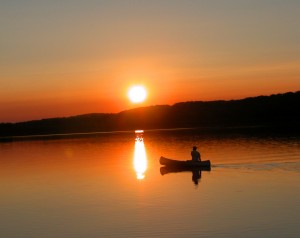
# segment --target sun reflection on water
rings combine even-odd
[[[136,172],[137,178],[138,179],[140,180],[145,178],[145,172],[147,169],[147,159],[144,142],[142,135],[143,135],[143,131],[139,130],[140,131],[136,131],[135,147],[134,152],[134,168]]]

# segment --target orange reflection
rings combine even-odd
[[[136,172],[137,176],[137,179],[144,179],[145,175],[145,171],[147,170],[147,158],[144,143],[145,142],[141,139],[136,139],[135,143],[134,158],[134,168]]]

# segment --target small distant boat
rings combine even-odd
[[[169,159],[162,156],[160,158],[160,164],[163,165],[171,167],[188,168],[210,168],[211,166],[210,160],[200,161],[196,161],[188,160],[184,161]]]

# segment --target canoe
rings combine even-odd
[[[169,159],[162,156],[160,158],[160,164],[163,165],[171,167],[177,167],[194,168],[210,168],[211,166],[210,160],[200,161],[196,161],[188,160],[184,161]]]

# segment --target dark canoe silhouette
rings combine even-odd
[[[166,157],[161,156],[160,159],[160,164],[163,165],[170,167],[183,168],[210,168],[211,166],[210,160],[200,161],[194,161],[190,160],[182,161],[165,158]]]

